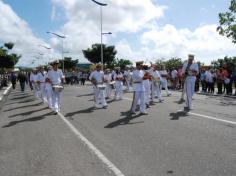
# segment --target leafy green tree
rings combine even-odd
[[[86,58],[92,63],[96,63],[94,64],[101,62],[101,44],[93,44],[92,47],[85,50],[82,50],[83,53],[85,58]],[[115,51],[115,46],[107,46],[103,44],[103,60],[104,64],[110,65],[114,60],[117,53],[116,49]]]
[[[5,43],[3,47],[2,45],[0,48],[0,67],[2,71],[4,67],[5,68],[13,68],[16,63],[17,63],[21,56],[14,53],[10,54],[9,55],[9,51],[14,47],[14,44],[12,43]]]
[[[236,0],[231,0],[230,6],[229,7],[229,11],[224,13],[219,13],[219,21],[220,25],[218,26],[217,30],[221,36],[222,35],[223,35],[229,38],[231,38],[233,43],[236,43]]]
[[[13,49],[14,45],[14,43],[10,42],[9,43],[5,43],[4,46],[9,50]]]
[[[180,58],[173,58],[171,59],[166,61],[165,63],[166,67],[168,70],[177,69],[183,65],[182,59]]]
[[[119,67],[123,70],[128,66],[129,67],[133,65],[133,64],[130,60],[126,59],[121,59],[115,58],[117,59],[114,59],[112,63],[109,65],[106,66],[109,68],[114,69],[115,67]]]
[[[168,60],[162,59],[157,59],[155,63],[156,63],[159,69],[161,65],[165,65],[167,70],[171,70],[175,68],[176,69],[183,65],[183,62],[181,58],[172,58]]]
[[[211,63],[215,69],[218,69],[222,67],[226,67],[226,68],[229,72],[230,73],[231,73],[234,67],[235,64],[236,66],[236,57],[226,57],[228,56],[224,57],[223,59],[219,59],[215,61],[211,61],[213,62]]]
[[[70,57],[65,57],[64,59],[64,68],[66,69],[70,69],[75,68],[78,63],[78,59],[74,60]],[[60,66],[61,68],[63,64],[63,61],[61,60],[59,60]]]

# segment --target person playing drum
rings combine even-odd
[[[99,63],[96,67],[96,70],[92,72],[89,78],[93,85],[94,91],[94,97],[95,105],[94,103],[95,108],[101,108],[99,107],[106,108],[107,108],[107,104],[105,98],[105,91],[106,85],[102,84],[104,83],[104,74],[102,70],[101,72],[101,68],[102,68],[100,64]]]
[[[115,70],[114,78],[115,82],[115,98],[116,100],[120,100],[123,99],[123,92],[122,88],[123,86],[123,82],[124,78],[122,73],[120,67],[116,67]]]
[[[61,96],[61,92],[63,88],[62,84],[65,82],[65,76],[63,74],[62,70],[58,69],[59,62],[58,61],[54,61],[52,64],[52,68],[53,67],[50,71],[48,71],[47,77],[50,81],[52,85],[53,90],[52,91],[52,108],[56,115],[59,111],[60,112],[61,105],[60,102]]]
[[[114,83],[110,80],[112,80],[112,76],[110,70],[111,69],[106,69],[104,75],[104,81],[106,85],[106,93],[105,97],[109,99],[110,97],[111,99],[112,87],[112,83]]]

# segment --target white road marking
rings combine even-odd
[[[3,93],[3,94],[0,98],[0,102],[2,100],[4,96],[8,93],[12,86],[11,84]]]
[[[81,133],[75,128],[73,124],[72,124],[60,113],[57,114],[60,116],[60,117],[67,125],[76,136],[91,150],[91,152],[95,154],[108,168],[111,171],[117,176],[125,176],[112,162],[107,159],[104,154],[103,154]]]
[[[218,118],[205,115],[194,113],[190,112],[186,113],[192,115],[205,118],[213,120],[227,123],[231,124],[236,125],[236,122],[232,121],[225,120]],[[122,99],[132,101],[132,99],[128,98],[124,98]],[[182,111],[184,110],[180,110],[178,112]]]
[[[225,120],[218,118],[205,115],[194,113],[188,112],[188,114],[196,116],[205,118],[218,121],[227,123],[231,124],[236,125],[236,122]]]
[[[134,101],[130,98],[122,98],[125,100]]]

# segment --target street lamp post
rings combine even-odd
[[[107,4],[99,2],[95,0],[92,0],[93,2],[100,6],[100,11],[101,25],[101,57],[102,71],[103,69],[103,36],[102,38],[103,32],[102,33],[103,30],[103,25],[102,21],[103,23],[102,12],[102,8],[103,6],[107,6]]]
[[[48,47],[44,45],[39,44],[38,46],[42,47],[48,50],[51,50],[53,48],[49,47]],[[50,59],[50,57],[49,57],[47,65],[48,63],[49,65]],[[48,54],[50,54],[49,52]]]
[[[61,38],[62,44],[62,48],[61,46],[62,50],[61,52],[62,58],[62,63],[63,61],[62,67],[63,73],[64,71],[64,55],[63,46],[64,48],[63,43],[63,39],[67,38],[65,37],[67,36],[57,34],[57,33],[52,32],[48,31],[46,32],[49,34],[51,34],[56,36],[60,38]]]

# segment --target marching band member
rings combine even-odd
[[[102,108],[107,108],[107,104],[105,98],[105,89],[103,90],[99,88],[99,85],[102,85],[104,81],[104,74],[102,70],[101,72],[101,66],[99,63],[96,67],[96,70],[91,73],[89,78],[93,85],[94,91],[94,97],[95,105],[93,105],[97,108],[100,108],[100,103],[102,106]]]
[[[50,79],[48,77],[48,72],[52,70],[52,67],[50,66],[49,65],[47,69],[48,69],[46,74],[45,77],[45,90],[47,98],[47,102],[50,109],[52,109],[52,85]]]
[[[145,101],[146,107],[149,107],[150,105],[150,99],[151,87],[150,83],[151,77],[149,69],[148,71],[148,66],[146,65],[143,66],[144,73],[143,82],[145,90]]]
[[[184,88],[186,93],[187,98],[186,99],[186,105],[185,109],[187,110],[191,110],[192,108],[192,97],[194,93],[195,87],[196,77],[199,72],[199,68],[198,64],[193,62],[194,60],[194,55],[190,54],[189,54],[188,58],[188,62],[185,62],[182,69],[182,73],[185,77],[185,84]]]
[[[41,67],[38,68],[37,79],[38,84],[39,82],[40,90],[40,97],[45,104],[47,102],[47,98],[45,88],[45,76],[44,69]]]
[[[109,98],[111,98],[112,86],[111,88],[112,84],[111,86],[112,76],[110,72],[110,69],[106,69],[104,75],[104,81],[106,85],[106,96],[104,97]]]
[[[160,85],[161,83],[161,76],[158,70],[157,69],[157,65],[152,65],[152,69],[151,73],[152,77],[152,81],[151,90],[152,90],[151,97],[151,101],[154,102],[154,99],[157,94],[157,97],[159,101],[160,102],[164,101],[161,94],[161,89],[160,91],[161,87]]]
[[[162,87],[164,87],[167,93],[167,96],[170,96],[171,94],[168,89],[168,83],[167,79],[168,75],[167,71],[165,67],[165,65],[161,65],[161,70],[159,72],[162,78],[161,81],[161,87],[160,91],[162,91]]]
[[[126,84],[126,89],[129,93],[131,91],[131,87],[130,83],[131,85],[131,80],[132,74],[129,68],[127,66],[126,69],[124,72],[124,77]]]
[[[63,74],[62,70],[58,69],[59,61],[54,61],[52,64],[53,69],[49,71],[47,75],[47,77],[52,85],[52,108],[55,113],[55,115],[59,113],[57,112],[60,112],[61,104],[60,105],[61,95],[61,90],[63,89],[62,85],[65,81],[65,76]]]
[[[37,80],[37,70],[34,68],[31,73],[30,76],[30,80],[32,87],[34,96],[36,97],[34,98],[39,98],[38,93],[38,89],[37,91],[38,87],[37,83],[38,85]]]
[[[122,91],[123,84],[123,80],[124,78],[122,73],[120,69],[120,67],[116,67],[115,69],[116,69],[114,76],[115,84],[115,99],[117,100],[121,100],[123,97],[123,89]]]
[[[132,76],[134,91],[134,95],[131,109],[131,113],[134,114],[137,106],[139,100],[140,102],[140,114],[143,115],[147,115],[145,103],[145,92],[144,94],[145,89],[143,81],[144,73],[142,69],[142,66],[143,62],[136,62],[136,70],[134,70]]]

